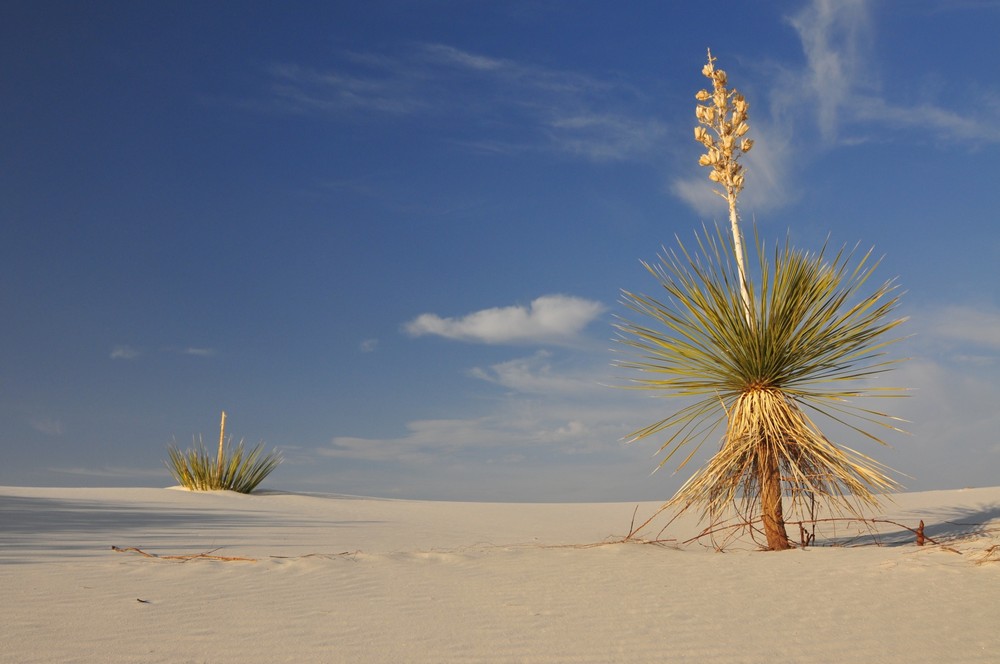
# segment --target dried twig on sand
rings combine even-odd
[[[257,562],[257,559],[245,557],[225,556],[212,555],[216,549],[206,552],[195,554],[171,555],[164,555],[152,554],[135,547],[119,547],[112,545],[111,550],[118,552],[129,552],[136,553],[145,557],[166,560],[171,560],[183,562],[198,559],[212,560],[228,562]]]

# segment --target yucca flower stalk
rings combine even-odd
[[[727,202],[738,270],[740,290],[748,323],[752,320],[749,311],[750,305],[745,264],[745,255],[737,205],[738,196],[744,186],[745,175],[743,166],[739,162],[741,156],[753,148],[753,140],[745,137],[749,130],[748,117],[749,105],[744,96],[736,90],[727,88],[728,77],[725,71],[715,67],[716,60],[708,49],[708,63],[702,68],[702,74],[712,81],[713,92],[703,89],[696,94],[697,101],[710,103],[696,105],[696,114],[699,124],[694,131],[695,139],[708,150],[699,159],[699,165],[712,168],[708,178],[719,186],[713,191]]]
[[[217,458],[217,475],[221,477],[222,475],[224,463],[224,451],[225,429],[226,413],[222,411],[221,416],[219,444]]]
[[[876,442],[885,444],[872,430],[898,430],[893,416],[856,404],[863,397],[902,397],[903,390],[876,386],[872,380],[899,362],[886,356],[886,347],[899,339],[887,335],[904,320],[893,316],[899,301],[894,282],[885,282],[868,295],[863,292],[878,264],[870,251],[860,256],[844,249],[829,257],[825,246],[816,254],[793,249],[788,239],[770,250],[758,236],[755,242],[761,285],[748,279],[736,205],[745,177],[737,158],[750,149],[749,138],[735,142],[748,131],[747,105],[743,97],[726,89],[726,74],[715,68],[711,53],[703,73],[715,82],[715,92],[699,91],[698,101],[713,100],[713,106],[697,106],[698,122],[711,128],[714,138],[700,125],[694,137],[709,150],[698,162],[712,167],[710,177],[729,204],[731,234],[707,229],[697,237],[697,252],[690,251],[678,240],[678,251],[664,251],[656,264],[642,263],[666,291],[666,300],[623,291],[623,304],[653,322],[650,326],[622,320],[617,326],[620,340],[635,357],[617,365],[646,374],[632,386],[691,401],[671,415],[629,435],[629,441],[664,434],[662,467],[684,449],[678,470],[685,468],[706,441],[721,439],[720,450],[684,484],[667,505],[686,509],[697,505],[713,523],[732,506],[739,510],[756,530],[758,517],[770,550],[788,549],[783,497],[788,494],[792,510],[800,510],[815,499],[855,516],[897,486],[886,467],[866,455],[829,440],[811,418],[820,414]]]

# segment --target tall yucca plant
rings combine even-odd
[[[872,427],[896,428],[892,416],[854,404],[860,396],[901,396],[899,389],[870,387],[868,379],[889,369],[897,361],[885,357],[885,347],[896,340],[886,335],[903,321],[892,316],[899,300],[892,282],[884,283],[867,296],[862,292],[877,265],[869,252],[858,258],[850,251],[810,253],[794,250],[787,241],[770,252],[760,239],[755,242],[761,280],[758,288],[747,275],[735,203],[743,184],[743,169],[736,167],[735,137],[746,133],[747,105],[743,97],[725,88],[726,76],[710,62],[702,72],[715,83],[715,93],[699,92],[698,100],[713,99],[714,111],[698,110],[699,122],[717,122],[715,140],[696,129],[696,139],[710,150],[700,163],[713,167],[711,179],[721,185],[720,195],[730,203],[731,235],[706,229],[698,238],[698,253],[691,252],[679,241],[679,250],[663,253],[655,265],[643,263],[666,291],[666,301],[623,291],[624,304],[654,322],[653,326],[624,321],[617,325],[621,339],[638,357],[618,364],[651,376],[635,380],[635,387],[692,400],[672,415],[631,434],[631,441],[666,433],[662,466],[682,450],[691,449],[678,466],[684,468],[705,441],[721,432],[721,449],[683,485],[669,503],[686,509],[697,504],[713,518],[734,503],[744,514],[759,515],[770,550],[789,549],[782,500],[789,493],[793,510],[816,498],[854,514],[878,501],[878,496],[896,487],[886,468],[870,457],[828,440],[809,416],[820,413],[880,443]],[[743,141],[741,152],[752,146]]]

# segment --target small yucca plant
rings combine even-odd
[[[169,459],[165,464],[172,475],[182,486],[192,490],[228,490],[244,493],[251,493],[282,461],[280,453],[276,451],[263,455],[263,442],[247,451],[242,440],[233,449],[231,439],[227,442],[225,438],[225,415],[223,411],[220,429],[220,438],[218,451],[214,458],[200,439],[194,443],[192,448],[182,452],[173,445],[168,446]]]
[[[870,425],[895,429],[892,416],[854,404],[860,396],[900,396],[901,390],[867,386],[866,381],[897,362],[884,356],[885,347],[896,340],[885,336],[903,321],[891,316],[899,300],[890,281],[866,295],[862,292],[877,265],[869,253],[858,259],[843,250],[832,257],[794,250],[787,241],[771,253],[759,239],[756,244],[761,286],[748,279],[736,205],[745,175],[737,159],[753,145],[742,137],[748,130],[746,100],[726,87],[726,72],[715,68],[711,53],[702,73],[713,81],[713,92],[700,91],[695,98],[713,103],[698,106],[695,139],[708,150],[698,163],[712,167],[710,178],[729,205],[731,236],[718,229],[698,237],[698,254],[684,248],[662,255],[657,265],[644,264],[668,294],[665,301],[623,290],[624,305],[655,322],[653,326],[624,321],[617,325],[621,341],[639,357],[618,364],[650,376],[635,380],[636,387],[693,400],[687,407],[630,435],[631,441],[666,433],[664,464],[683,448],[693,447],[677,468],[683,468],[706,440],[721,429],[721,448],[668,502],[685,509],[698,504],[713,520],[732,504],[755,522],[759,514],[769,550],[789,549],[782,503],[783,495],[791,495],[793,510],[815,499],[859,516],[861,505],[876,505],[878,496],[896,487],[885,467],[867,456],[828,440],[809,416],[810,412],[826,416],[881,444]]]

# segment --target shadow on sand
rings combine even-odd
[[[924,534],[930,542],[946,543],[953,540],[982,535],[991,521],[1000,518],[1000,504],[988,504],[967,509],[937,510],[921,513],[917,512],[887,519],[875,516],[872,523],[847,519],[838,522],[818,524],[823,528],[817,528],[817,540],[812,546],[857,546],[874,544],[884,546],[913,546],[916,542],[916,531],[920,522],[924,522]],[[789,535],[793,534],[789,527]]]
[[[168,504],[152,502],[130,505],[116,499],[100,500],[0,495],[0,564],[35,562],[43,559],[92,556],[97,551],[109,550],[111,545],[141,541],[145,547],[165,543],[172,547],[203,547],[207,539],[220,546],[228,546],[232,541],[245,542],[251,538],[246,531],[259,527],[272,538],[281,537],[292,529],[357,527],[373,521],[330,521],[318,518],[290,517],[287,513],[258,509],[246,504],[200,504],[196,494],[190,495],[186,505]]]

